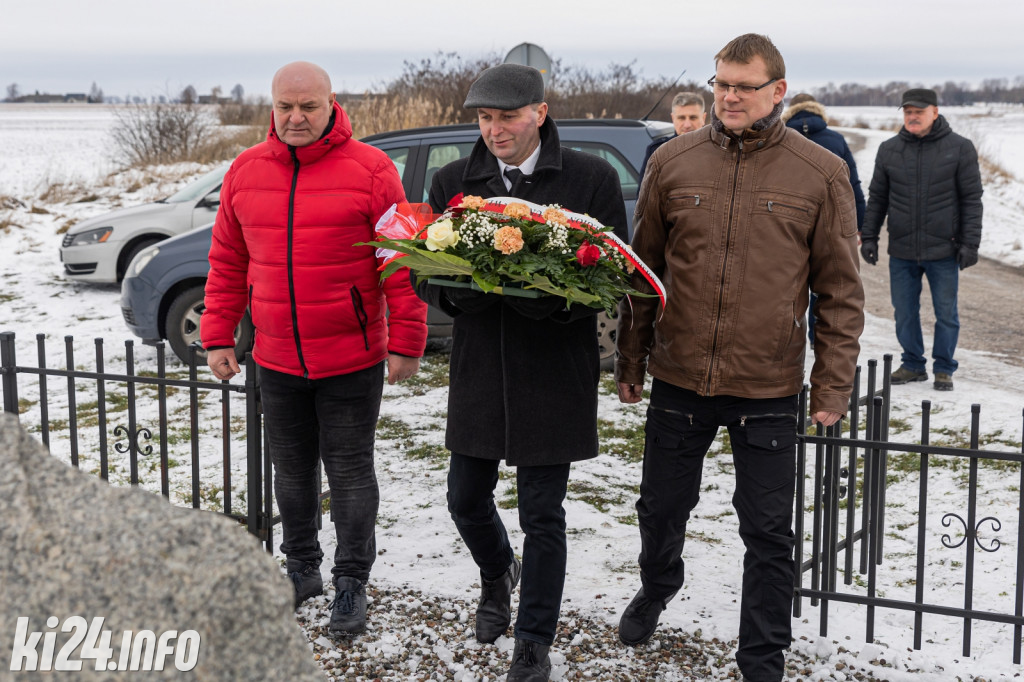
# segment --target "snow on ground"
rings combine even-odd
[[[63,336],[75,335],[77,365],[91,365],[92,338],[106,338],[108,368],[124,362],[123,341],[129,337],[120,316],[118,288],[81,285],[64,280],[58,257],[59,227],[123,204],[139,203],[168,195],[187,180],[164,180],[127,193],[131,174],[104,181],[113,166],[104,155],[110,110],[71,106],[17,109],[0,104],[0,144],[7,152],[0,161],[0,331],[15,331],[21,364],[35,363],[34,335],[47,335],[49,366],[64,367]],[[386,388],[378,446],[381,499],[377,562],[372,579],[375,588],[408,588],[444,599],[474,602],[478,574],[445,510],[444,412],[446,401],[444,355],[432,355],[417,383]],[[564,606],[612,627],[639,585],[635,565],[640,546],[633,506],[641,472],[635,447],[614,436],[638,436],[644,407],[619,405],[606,375],[599,408],[608,429],[601,458],[575,465],[566,507],[570,545]],[[976,622],[970,658],[961,655],[962,620],[926,615],[923,650],[912,651],[911,616],[879,608],[873,644],[865,644],[865,608],[831,604],[828,637],[818,637],[819,608],[805,603],[802,617],[794,620],[794,656],[800,659],[803,680],[854,679],[849,666],[872,671],[866,679],[908,680],[1011,679],[1024,671],[1012,663],[1013,628]],[[706,461],[703,498],[689,529],[686,585],[664,614],[662,630],[731,642],[736,636],[742,551],[730,502],[733,479],[728,455],[716,453]],[[923,399],[932,401],[932,439],[964,440],[972,403],[982,404],[981,432],[991,449],[1020,453],[1024,371],[968,347],[958,357],[971,367],[952,394],[938,394],[926,383],[894,388],[893,419],[907,422],[907,430],[894,429],[892,439],[914,442]],[[1024,189],[1024,163],[1014,151],[1024,146],[1024,107],[977,118],[944,109],[955,123],[969,120],[1012,176],[986,188],[985,256],[1024,266],[1024,251],[1012,245],[1024,239],[1020,219]],[[1012,613],[1020,481],[1019,467],[982,468],[979,517],[996,516],[1002,528],[983,525],[979,533],[986,547],[996,538],[1003,544],[999,552],[977,552],[974,607]],[[963,470],[935,465],[930,476],[927,599],[962,606],[964,549],[944,549],[941,535],[957,536],[957,527],[943,528],[941,518],[950,511],[967,517]],[[916,473],[895,471],[889,494],[885,556],[878,570],[880,589],[890,598],[906,598],[915,580],[912,551],[918,525]],[[859,118],[875,124],[898,120],[898,111],[838,107],[830,113],[867,139],[856,157],[866,190],[877,145],[892,133],[853,128]],[[862,342],[862,364],[896,349],[891,320],[869,316]],[[560,642],[557,675],[598,675],[586,660],[566,660],[569,644]],[[381,656],[395,646],[385,631],[356,640],[365,654]],[[42,186],[57,179],[79,187],[59,200],[41,200]],[[522,542],[514,509],[501,510],[516,547]],[[150,347],[136,346],[136,367],[153,367],[155,352]],[[328,519],[321,541],[328,557],[334,550]],[[730,679],[736,669],[727,665],[709,679]],[[94,181],[99,198],[78,204]],[[498,501],[508,494],[510,478],[499,483]],[[629,649],[609,653],[628,663]],[[168,170],[167,178],[194,170],[178,168]]]

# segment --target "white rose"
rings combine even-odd
[[[432,251],[443,251],[448,247],[459,243],[459,234],[454,229],[454,225],[450,219],[445,219],[434,223],[427,228],[427,235],[425,242],[428,249]]]

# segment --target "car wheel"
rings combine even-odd
[[[150,246],[163,240],[164,239],[155,237],[141,240],[124,250],[119,257],[117,265],[117,280],[119,284],[122,281],[127,271],[128,267],[137,254]]]
[[[600,364],[602,370],[612,370],[614,367],[616,344],[616,337],[617,313],[610,315],[606,312],[602,311],[597,316],[597,334]]]
[[[200,342],[200,319],[205,308],[204,299],[204,286],[195,286],[184,291],[175,298],[168,310],[165,329],[168,343],[176,356],[186,365],[189,361],[189,349],[192,344]],[[236,360],[242,362],[246,353],[251,351],[255,333],[248,310],[234,332]],[[207,352],[200,348],[196,351],[197,363],[205,363]]]

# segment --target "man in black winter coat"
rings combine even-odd
[[[898,340],[902,348],[901,365],[890,377],[893,385],[928,380],[920,317],[920,299],[923,275],[928,279],[936,320],[932,353],[935,390],[953,390],[952,376],[958,365],[954,357],[959,331],[957,304],[958,272],[977,263],[982,229],[982,186],[977,153],[971,141],[953,132],[945,118],[938,113],[937,94],[931,89],[908,89],[902,96],[904,125],[897,136],[882,143],[877,154],[862,233],[861,255],[869,265],[877,262],[879,230],[888,215],[890,286]]]
[[[858,231],[862,227],[865,211],[865,200],[854,157],[844,137],[839,133],[828,128],[825,107],[808,94],[802,93],[794,96],[780,117],[786,125],[840,157],[846,162],[855,199]],[[818,299],[812,291],[808,308],[808,336],[813,348],[814,338],[814,308]]]
[[[417,290],[422,299],[453,316],[446,446],[451,452],[447,497],[450,514],[481,572],[482,589],[476,617],[476,638],[489,644],[505,633],[511,621],[511,594],[522,575],[521,597],[514,632],[516,642],[508,680],[548,680],[550,669],[549,648],[555,637],[566,567],[565,497],[571,463],[597,456],[597,394],[599,375],[596,309],[577,305],[567,308],[565,298],[549,296],[529,299],[420,283]],[[539,204],[559,204],[567,210],[592,216],[626,239],[626,214],[617,174],[609,164],[598,157],[560,147],[556,124],[549,118],[541,73],[528,66],[503,64],[486,70],[471,86],[464,106],[476,109],[481,136],[469,156],[446,165],[434,175],[428,199],[434,212],[442,212],[457,195],[514,196]],[[495,506],[494,495],[501,460],[516,468],[519,521],[525,536],[520,565]]]

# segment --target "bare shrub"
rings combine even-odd
[[[459,54],[438,52],[433,58],[426,58],[417,63],[405,61],[402,75],[387,85],[384,94],[391,98],[393,102],[400,105],[403,101],[414,106],[431,106],[441,117],[436,124],[472,122],[476,121],[476,112],[462,107],[470,86],[483,70],[501,63],[501,58],[494,54],[484,56],[477,59],[464,61]]]
[[[197,151],[206,143],[211,133],[210,117],[197,105],[191,103],[181,104],[159,104],[134,104],[115,110],[116,121],[112,133],[118,162],[127,167],[135,167],[192,160]]]
[[[459,122],[451,105],[444,106],[438,101],[418,96],[411,98],[394,94],[376,95],[368,94],[359,99],[349,100],[344,106],[353,126],[353,136],[358,139],[368,135],[395,130],[399,130],[425,126],[440,125]]]
[[[582,66],[563,66],[560,59],[553,64],[551,80],[545,96],[554,118],[641,118],[649,114],[650,119],[670,120],[670,114],[672,94],[681,91],[694,91],[704,95],[706,108],[711,106],[712,98],[706,87],[692,81],[673,84],[669,78],[645,79],[634,69],[635,62],[624,64],[611,63],[605,70],[597,71]]]
[[[472,122],[476,121],[476,111],[462,107],[470,86],[484,69],[502,63],[498,55],[489,55],[476,59],[463,59],[458,53],[440,53],[417,62],[406,62],[401,76],[383,86],[382,93],[344,102],[358,137],[374,133],[420,126]],[[646,79],[630,64],[611,64],[606,70],[597,71],[582,67],[564,66],[556,59],[545,97],[554,118],[639,118],[649,114],[651,118],[669,120],[672,93],[688,90],[704,93],[707,106],[713,102],[706,87],[693,81],[674,83],[668,78]]]
[[[243,101],[231,101],[218,104],[216,112],[220,125],[241,126],[260,126],[265,129],[269,125],[271,106],[271,102],[265,97],[261,96],[256,98],[251,97]]]
[[[228,130],[215,130],[202,146],[195,151],[188,160],[204,164],[215,163],[233,159],[246,149],[265,140],[269,123],[269,119],[262,125],[245,126]]]

